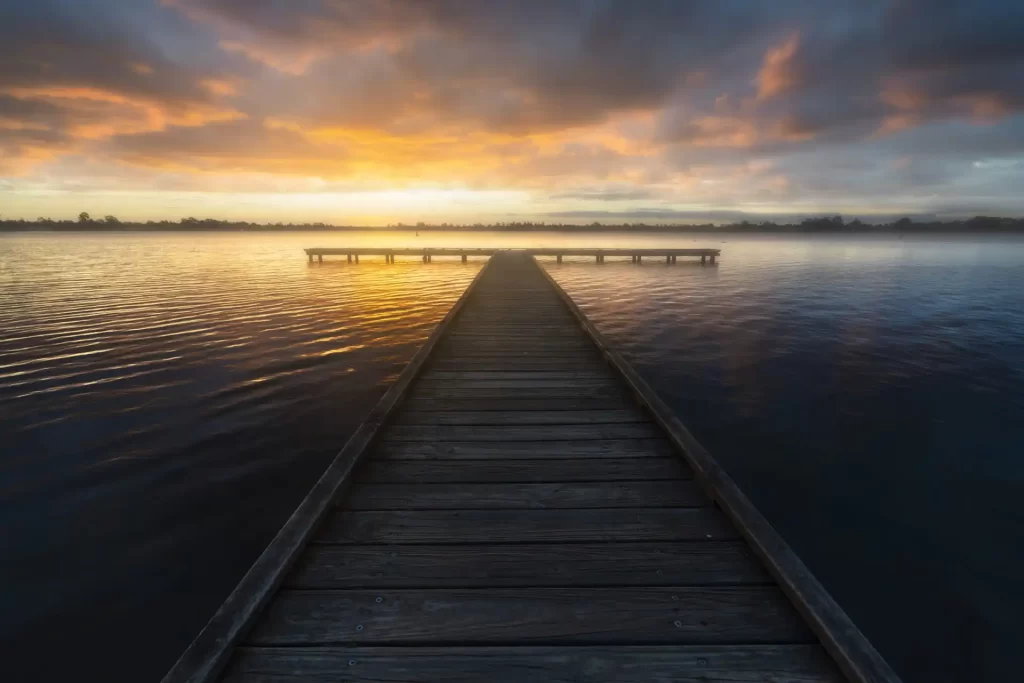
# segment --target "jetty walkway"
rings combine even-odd
[[[656,682],[897,683],[895,674],[751,503],[529,253],[503,251],[492,257],[340,453],[239,585],[165,678],[164,683],[339,681],[651,683]]]

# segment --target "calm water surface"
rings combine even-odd
[[[1012,238],[821,238],[520,234],[29,234],[0,236],[0,664],[5,680],[51,680],[74,673],[89,680],[157,681],[222,600],[481,265],[445,261],[307,265],[300,247],[369,244],[458,246],[629,245],[718,246],[725,251],[720,266],[571,262],[545,264],[730,472],[908,681],[1006,681],[1023,665],[1024,568],[1024,241]]]

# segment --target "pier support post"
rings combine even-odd
[[[467,263],[467,255],[462,253],[461,260],[463,264]]]
[[[309,263],[312,264],[313,262],[313,255],[311,254],[308,255]]]
[[[354,261],[357,265],[359,262],[359,256],[360,255],[356,254],[354,256]]]
[[[671,255],[666,255],[666,264],[670,264],[671,262]]]
[[[706,257],[707,256],[703,255],[701,257],[701,265],[705,265],[706,261]]]
[[[713,265],[715,264],[716,260],[716,255],[712,254],[711,256],[710,254],[710,264]]]
[[[321,254],[319,255],[318,256],[318,260],[321,265],[323,262],[323,255]]]
[[[637,264],[642,263],[642,255],[637,255],[636,258],[636,262],[639,263]]]
[[[562,255],[560,254],[559,253],[556,257],[557,263],[560,264],[562,263]]]
[[[347,262],[350,263],[352,262],[352,254],[347,254]]]

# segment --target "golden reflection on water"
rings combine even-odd
[[[106,680],[158,680],[301,498],[387,386],[483,264],[438,260],[428,265],[408,259],[389,266],[378,260],[309,266],[301,249],[321,243],[324,234],[64,234],[0,234],[0,528],[0,583],[22,587],[0,614],[0,638],[18,652],[55,639],[81,647],[74,667]],[[44,679],[65,677],[68,665],[54,659],[33,673]],[[116,642],[123,656],[107,657],[110,642]]]

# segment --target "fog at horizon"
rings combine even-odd
[[[1007,0],[933,3],[917,0],[739,2],[485,1],[183,0],[37,0],[0,9],[0,217],[69,219],[82,211],[134,221],[204,217],[262,222],[315,222],[375,226],[401,222],[722,222],[839,213],[851,217],[1024,215],[1024,4]]]

